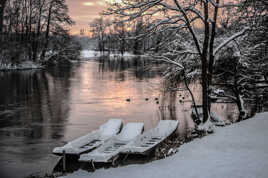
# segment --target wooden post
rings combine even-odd
[[[64,149],[63,152],[63,172],[66,172],[66,153]]]

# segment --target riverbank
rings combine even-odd
[[[0,63],[0,71],[7,71],[22,70],[27,70],[42,69],[45,67],[41,65],[42,64],[31,62],[33,61],[26,61],[24,62],[23,62],[19,64],[14,65],[8,64],[4,64]]]
[[[109,53],[107,52],[103,53],[99,51],[89,50],[82,50],[80,56],[80,58],[85,59],[100,57],[104,55],[105,56],[109,56],[113,58],[114,57],[135,57],[139,55],[132,54],[128,52],[124,52],[124,54],[118,53],[119,52],[115,53]]]
[[[165,159],[160,160],[145,164],[139,165],[131,165],[123,167],[97,170],[95,172],[91,173],[81,170],[78,171],[61,178],[81,178],[85,177],[96,178],[124,178],[122,177],[134,178],[138,177],[145,178],[171,178],[175,177],[194,178],[226,178],[224,177],[262,178],[267,177],[268,173],[268,144],[267,140],[268,134],[268,112],[265,113],[257,114],[256,116],[248,120],[225,127],[216,129],[216,133],[207,136],[201,139],[197,139],[180,147],[178,153]]]
[[[41,65],[40,63],[31,61],[27,61],[21,62],[17,64],[6,63],[2,63],[0,60],[0,71],[12,71],[25,70],[29,70],[44,69],[45,67],[45,65]],[[83,50],[81,51],[80,52],[80,59],[81,59],[85,60],[98,58],[104,55],[104,56],[108,56],[112,58],[119,57],[126,57],[124,58],[131,57],[136,57],[137,55],[132,54],[128,52],[125,52],[123,55],[119,53],[113,53],[107,54],[109,53],[103,53],[99,51],[89,50]],[[70,60],[69,62],[76,63],[74,62],[79,62],[79,60]]]

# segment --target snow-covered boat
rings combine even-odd
[[[128,123],[122,130],[120,134],[116,136],[115,136],[98,148],[94,150],[91,152],[80,155],[79,161],[84,162],[100,162],[102,163],[111,162],[115,161],[119,154],[124,148],[128,143],[134,139],[143,132],[144,128],[144,124],[142,123]]]
[[[160,120],[160,121],[156,127],[142,134],[137,137],[127,145],[126,146],[121,152],[121,153],[130,154],[145,154],[149,153],[149,151],[156,147],[156,146],[162,142],[168,137],[175,132],[178,126],[178,121],[176,120]]]
[[[84,136],[78,138],[68,143],[62,147],[58,147],[54,148],[53,153],[58,155],[62,155],[64,150],[67,155],[79,155],[82,153],[90,151],[96,148],[112,137],[116,135],[121,131],[123,124],[121,119],[110,119],[109,121],[104,124],[100,126],[99,130],[98,130],[91,132]]]

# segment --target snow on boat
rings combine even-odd
[[[106,141],[120,132],[123,125],[122,120],[120,119],[110,119],[109,121],[104,124],[100,126],[99,130],[98,130],[91,132],[84,136],[78,138],[68,143],[62,147],[58,147],[54,148],[53,153],[58,155],[62,155],[64,150],[66,154],[73,155],[79,155],[82,153],[90,151],[101,145]]]
[[[146,154],[151,150],[154,148],[168,137],[175,132],[178,126],[178,121],[172,120],[160,120],[160,121],[156,127],[140,135],[134,140],[129,143],[121,152],[121,153],[130,154]]]
[[[143,132],[144,128],[144,123],[128,123],[123,129],[120,134],[112,138],[108,141],[98,148],[89,153],[84,154],[80,155],[79,161],[84,162],[103,162],[101,163],[111,162],[115,161],[119,154],[124,148],[128,143],[134,139]]]

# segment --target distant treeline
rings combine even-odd
[[[68,33],[68,28],[74,23],[68,14],[68,8],[65,0],[0,0],[0,45],[1,49],[0,54],[0,64],[17,64],[26,61],[32,61],[38,63],[49,63],[58,59],[67,59],[78,56],[79,45],[73,41],[71,36]]]
[[[148,18],[139,18],[130,22],[121,22],[117,19],[109,20],[111,19],[99,17],[95,19],[90,22],[90,32],[93,38],[97,40],[97,45],[95,50],[101,51],[112,52],[119,52],[123,54],[125,51],[131,52],[134,54],[141,54],[147,51],[153,51],[157,53],[160,51],[162,42],[165,41],[165,37],[170,33],[170,30],[165,30],[160,33],[152,32],[154,31],[149,32],[150,30],[150,22]]]

